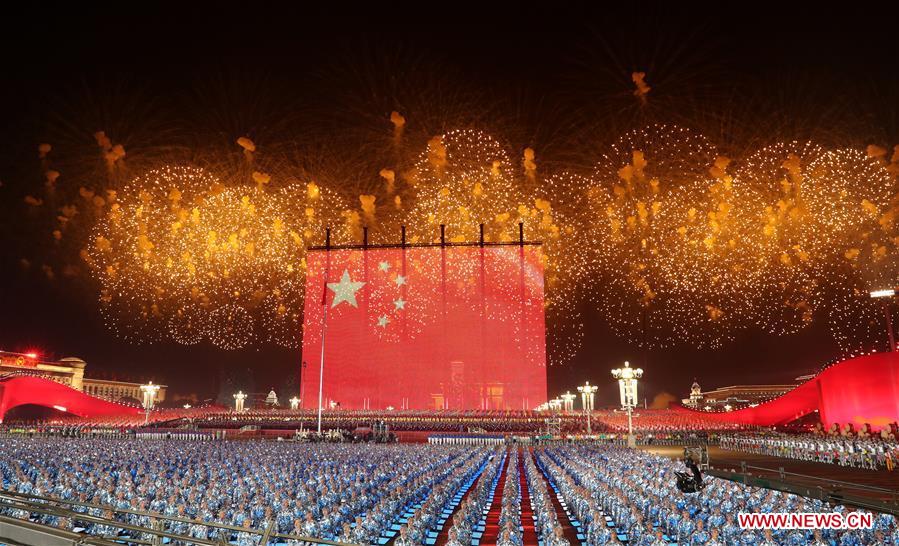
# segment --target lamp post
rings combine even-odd
[[[592,436],[592,414],[594,407],[594,397],[599,387],[590,385],[588,380],[584,385],[577,387],[577,390],[581,393],[582,405],[584,411],[587,417],[587,434]]]
[[[556,398],[554,399],[553,399],[548,402],[550,410],[553,411],[560,411],[562,406],[562,401],[560,398]]]
[[[568,391],[560,396],[563,402],[564,411],[569,412],[573,411],[573,406],[576,396]]]
[[[883,289],[870,292],[870,297],[876,299],[880,299],[882,303],[885,316],[888,335],[889,349],[892,353],[896,351],[896,345],[889,307],[890,301],[896,294],[896,289]]]
[[[638,397],[638,379],[642,378],[643,370],[640,368],[632,368],[626,360],[624,368],[612,369],[612,377],[618,380],[619,386],[621,405],[627,411],[628,419],[628,447],[635,447],[636,443],[633,435],[632,418],[633,408],[637,405]]]
[[[295,396],[289,400],[291,410],[297,410],[299,406],[300,400],[300,399]]]
[[[247,395],[241,391],[233,395],[235,402],[235,411],[239,413],[244,411],[244,403],[247,397]]]
[[[143,406],[145,410],[145,425],[148,424],[150,410],[152,409],[155,403],[156,395],[160,389],[159,385],[154,385],[151,380],[148,384],[139,386],[143,396]]]

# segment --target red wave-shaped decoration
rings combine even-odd
[[[31,376],[15,376],[0,381],[0,423],[9,410],[18,406],[29,404],[52,408],[82,417],[127,416],[140,414],[142,410],[93,397],[75,389],[50,380]]]
[[[834,423],[841,424],[852,423],[858,427],[869,423],[873,429],[877,430],[899,420],[899,354],[888,352],[868,355],[849,359],[830,366],[808,381],[781,396],[757,406],[727,412],[713,413],[678,407],[680,411],[706,416],[723,422],[763,426],[770,426],[788,423],[815,411],[819,412],[821,422],[828,428]]]

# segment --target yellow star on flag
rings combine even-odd
[[[340,281],[335,283],[328,283],[327,287],[334,292],[334,296],[331,307],[333,308],[342,302],[346,302],[354,308],[358,307],[356,299],[356,292],[366,284],[365,282],[353,282],[347,270],[344,270]]]

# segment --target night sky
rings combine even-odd
[[[47,231],[38,231],[21,199],[40,181],[38,143],[91,142],[94,130],[127,133],[177,146],[232,142],[241,135],[283,140],[339,132],[346,119],[383,117],[422,88],[422,102],[432,101],[431,119],[438,119],[442,101],[453,105],[450,119],[431,123],[436,130],[457,124],[484,126],[518,148],[534,146],[543,165],[590,162],[598,147],[621,130],[649,121],[672,121],[700,128],[725,147],[765,141],[771,134],[855,145],[899,143],[899,46],[896,8],[889,3],[853,4],[836,13],[820,2],[794,8],[780,2],[727,12],[721,4],[639,3],[616,6],[536,8],[527,3],[413,3],[364,8],[348,3],[325,13],[312,3],[182,4],[178,3],[84,5],[3,15],[3,76],[0,91],[0,244],[0,348],[13,351],[36,350],[51,357],[78,356],[89,362],[88,375],[165,382],[177,392],[211,399],[234,384],[256,393],[274,387],[287,393],[300,365],[299,351],[263,347],[231,352],[208,346],[130,346],[106,331],[96,305],[96,288],[86,276],[48,280],[39,267],[57,258]],[[594,310],[584,307],[587,344],[571,364],[548,370],[551,395],[587,380],[603,385],[600,402],[610,404],[616,395],[608,370],[628,359],[644,366],[648,396],[664,391],[684,396],[695,376],[707,388],[737,383],[789,381],[841,356],[821,321],[799,335],[779,339],[750,331],[721,351],[675,349],[646,352],[614,337]],[[630,73],[642,69],[655,92],[651,109],[634,106]],[[391,91],[405,97],[392,102]]]

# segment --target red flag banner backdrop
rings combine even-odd
[[[305,408],[317,408],[323,342],[324,346],[323,404],[334,402],[347,409],[529,409],[546,402],[546,365],[543,264],[540,246],[526,244],[493,246],[442,246],[313,250],[308,253],[303,344],[302,403]]]

